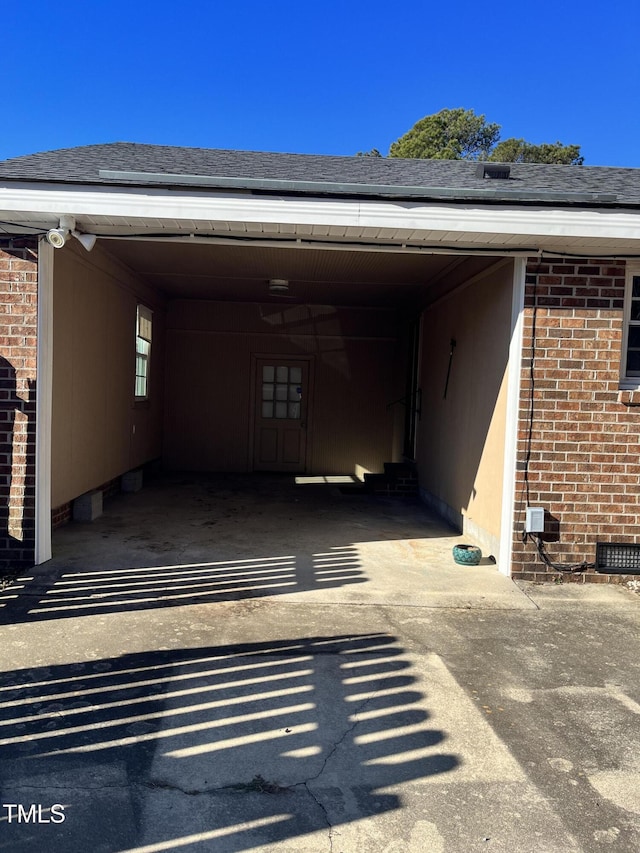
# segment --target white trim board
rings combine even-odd
[[[515,499],[515,483],[517,448],[517,434],[520,403],[520,382],[523,336],[523,320],[526,268],[526,261],[517,258],[514,262],[514,276],[511,321],[511,336],[509,350],[507,396],[503,474],[502,505],[498,567],[499,571],[507,576],[511,576],[511,568]]]
[[[42,237],[38,245],[37,348],[36,402],[36,445],[35,560],[36,565],[48,560],[52,557],[51,544],[51,431],[52,409],[53,355],[53,282],[54,248]]]
[[[145,220],[156,220],[150,226],[159,230],[194,230],[194,221],[277,223],[298,226],[329,225],[365,229],[388,229],[432,232],[445,242],[455,242],[458,233],[535,237],[561,237],[569,244],[571,238],[593,238],[631,241],[640,245],[639,232],[640,212],[629,210],[585,209],[503,205],[491,205],[386,201],[382,200],[263,197],[229,193],[167,192],[152,188],[140,191],[80,187],[61,189],[56,185],[34,189],[31,185],[0,185],[0,210],[5,217],[12,212],[29,213],[29,220],[55,226],[61,215],[108,217],[112,220],[104,233],[113,232],[113,226],[125,228],[143,227]],[[114,216],[124,220],[121,224],[113,221]]]

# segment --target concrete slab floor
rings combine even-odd
[[[466,540],[418,502],[343,493],[337,485],[296,485],[292,476],[184,476],[160,477],[139,493],[117,496],[106,505],[105,515],[90,524],[72,524],[54,532],[53,559],[22,582],[23,601],[30,604],[31,619],[38,613],[65,616],[73,612],[110,612],[117,608],[169,606],[183,603],[279,597],[295,603],[386,604],[427,607],[487,607],[526,608],[534,606],[518,587],[498,571],[487,555],[479,567],[458,566],[452,559],[452,545]]]
[[[0,850],[155,853],[163,850],[280,853],[447,853],[451,851],[583,852],[640,850],[640,617],[638,596],[624,589],[515,586],[490,564],[467,570],[451,562],[452,531],[417,505],[294,489],[281,478],[187,478],[179,489],[166,480],[112,502],[103,518],[91,525],[57,531],[54,560],[0,597]]]

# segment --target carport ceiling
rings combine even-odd
[[[194,243],[108,239],[100,244],[151,285],[171,298],[202,299],[224,301],[261,302],[282,301],[282,297],[270,296],[267,282],[274,278],[288,280],[291,286],[285,300],[306,304],[355,305],[410,307],[430,300],[429,296],[459,284],[495,262],[497,258],[419,254],[353,250]]]

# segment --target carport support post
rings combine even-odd
[[[526,265],[526,258],[516,258],[514,264],[514,275],[511,320],[511,330],[508,363],[507,403],[505,436],[500,544],[498,567],[501,573],[511,576],[511,568],[513,544],[513,529],[515,522],[515,504],[517,445],[517,436],[520,401],[520,388],[523,330]]]
[[[52,415],[53,349],[53,284],[54,248],[42,237],[38,249],[38,301],[37,356],[36,431],[36,462],[35,481],[36,495],[35,520],[36,524],[35,537],[35,565],[51,559],[51,437]]]

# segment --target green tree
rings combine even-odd
[[[554,164],[583,165],[584,159],[580,153],[580,145],[565,145],[560,142],[533,144],[522,139],[512,138],[500,141],[500,125],[487,122],[484,115],[476,115],[473,110],[455,109],[445,109],[421,119],[405,134],[390,146],[389,157],[419,159],[485,160],[499,162],[541,163]],[[358,156],[380,156],[375,148],[370,152],[359,152]]]
[[[468,159],[473,160],[487,158],[499,138],[500,125],[487,122],[484,115],[476,116],[474,110],[456,109],[445,109],[433,115],[427,116],[417,122],[410,130],[391,145],[388,157],[430,159]]]
[[[570,165],[580,165],[584,164],[584,158],[580,153],[580,145],[564,145],[560,142],[536,145],[527,142],[523,139],[510,138],[498,143],[494,148],[488,158],[489,161],[502,162],[559,164]]]

